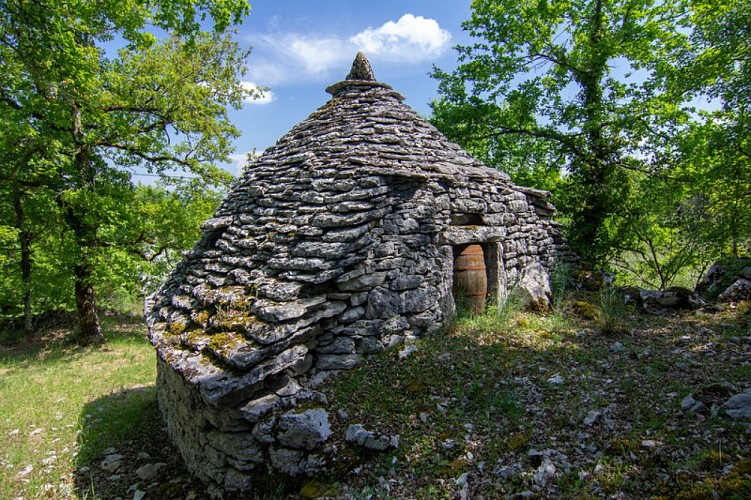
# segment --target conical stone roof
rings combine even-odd
[[[162,354],[173,350],[176,342],[187,348],[179,356],[202,353],[204,358],[221,361],[223,367],[246,370],[263,360],[280,353],[290,342],[292,334],[306,339],[317,321],[340,313],[343,305],[314,292],[316,286],[338,279],[366,259],[370,227],[389,211],[382,203],[390,189],[383,178],[465,184],[481,179],[508,180],[504,173],[485,167],[402,102],[404,97],[386,84],[361,79],[355,68],[354,77],[328,88],[333,98],[290,131],[245,170],[213,218],[204,223],[202,239],[159,293],[151,314],[152,340]],[[200,382],[222,394],[231,388],[225,386],[215,387],[203,373]],[[313,317],[298,321],[302,314],[312,310],[319,311]],[[205,364],[190,373],[215,371]],[[221,344],[215,332],[227,332]]]
[[[206,440],[188,429],[209,425],[219,432],[252,431],[268,412],[293,405],[295,401],[315,396],[314,387],[329,373],[354,367],[364,355],[387,347],[395,338],[421,334],[445,326],[453,311],[451,245],[477,241],[495,245],[500,258],[495,272],[501,285],[522,273],[524,267],[534,262],[549,264],[560,237],[548,217],[553,212],[543,192],[515,187],[504,173],[485,167],[402,102],[404,97],[385,84],[376,81],[366,57],[359,53],[347,79],[326,89],[333,98],[292,129],[243,172],[214,216],[202,226],[203,236],[163,286],[147,302],[145,309],[152,342],[158,350],[160,403],[188,465],[201,476],[215,481],[227,471],[206,471],[205,459],[190,441]],[[178,409],[186,405],[201,409],[199,418]]]

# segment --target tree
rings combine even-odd
[[[751,205],[748,201],[751,197],[751,130],[747,125],[748,118],[731,109],[704,113],[702,120],[695,123],[676,139],[679,146],[678,172],[690,187],[689,196],[694,205],[701,206],[706,216],[702,223],[686,229],[702,237],[707,258],[712,260],[751,254]]]
[[[471,18],[463,26],[477,41],[472,45],[458,47],[460,65],[451,73],[433,70],[439,84],[440,99],[433,105],[436,123],[453,137],[487,144],[492,157],[507,155],[510,160],[497,160],[496,164],[512,163],[512,171],[528,169],[524,163],[533,162],[532,170],[543,171],[542,177],[554,181],[556,177],[544,172],[553,163],[563,175],[556,202],[566,217],[569,243],[589,265],[601,265],[612,255],[624,228],[617,214],[628,198],[631,180],[628,171],[645,169],[645,160],[653,152],[643,148],[655,145],[646,139],[660,135],[661,130],[683,115],[679,100],[658,85],[658,78],[688,40],[680,28],[687,18],[680,2],[645,0],[575,0],[568,2],[541,0],[474,0]]]
[[[182,252],[189,250],[200,236],[199,225],[212,215],[221,201],[222,192],[208,189],[196,182],[188,182],[177,186],[166,187],[161,185],[137,186],[127,209],[122,211],[116,223],[102,229],[103,240],[120,242],[103,249],[99,256],[95,270],[98,285],[105,303],[117,309],[130,309],[136,304],[139,309],[145,296],[157,289],[181,257]]]
[[[696,98],[704,96],[718,103],[718,109],[706,113],[680,137],[680,159],[691,180],[706,204],[713,222],[702,229],[706,240],[714,243],[713,257],[720,258],[729,255],[737,257],[744,253],[751,253],[751,205],[747,202],[751,195],[751,3],[739,0],[697,0],[692,3],[692,45],[682,59],[682,64],[667,77],[667,84],[677,92],[684,92]]]
[[[70,2],[7,0],[0,3],[0,56],[8,69],[0,77],[0,113],[11,113],[27,134],[45,143],[40,162],[45,165],[44,187],[54,192],[54,200],[74,238],[76,254],[72,264],[81,343],[103,341],[97,314],[94,287],[95,262],[102,249],[120,243],[108,240],[102,230],[119,217],[118,211],[134,194],[130,174],[135,167],[145,167],[148,172],[167,175],[175,170],[191,172],[214,186],[228,179],[213,163],[225,159],[231,151],[230,139],[238,133],[227,117],[227,106],[239,107],[248,93],[239,83],[246,54],[233,40],[229,28],[250,11],[246,0],[106,0],[98,2],[75,0]],[[168,39],[160,40],[144,29],[150,25],[169,33]],[[104,51],[108,41],[124,44],[116,55]],[[210,17],[214,24],[213,33],[201,31],[201,23]],[[12,169],[3,169],[4,179]]]
[[[489,167],[508,173],[513,181],[520,185],[531,186],[553,192],[556,200],[560,197],[559,191],[562,183],[561,168],[564,159],[558,148],[554,147],[549,141],[542,141],[535,137],[523,135],[500,134],[495,127],[504,111],[500,106],[490,103],[467,105],[457,105],[445,99],[435,101],[431,104],[432,110],[431,122],[440,130]]]
[[[140,309],[144,296],[154,291],[181,258],[181,253],[192,248],[200,233],[199,227],[215,210],[221,200],[222,192],[208,189],[196,178],[182,181],[179,185],[136,185],[124,205],[117,207],[116,217],[98,227],[98,238],[102,243],[95,255],[94,272],[98,306],[123,312]],[[78,254],[70,231],[66,226],[50,192],[43,190],[26,191],[23,202],[25,223],[17,225],[30,235],[30,252],[33,256],[27,266],[23,265],[23,252],[18,231],[14,226],[14,199],[0,195],[0,274],[0,316],[16,317],[23,313],[25,321],[32,322],[32,314],[25,314],[24,306],[37,313],[51,312],[69,309],[74,303],[74,285],[70,271]],[[27,302],[18,303],[22,291]],[[25,280],[27,274],[34,278]],[[28,332],[30,325],[23,325]]]
[[[5,289],[20,291],[24,317],[23,326],[26,333],[32,333],[32,270],[33,264],[32,247],[55,217],[43,206],[51,200],[49,189],[43,189],[54,180],[44,158],[53,158],[54,145],[43,140],[16,109],[5,109],[0,118],[0,129],[4,130],[0,138],[0,196],[5,202],[0,208],[0,222],[5,228],[6,235],[13,235],[12,239],[6,236],[4,245],[7,250],[18,253],[18,259],[9,258],[4,267],[17,262],[20,281],[13,283],[14,272],[6,270],[4,274],[9,282]]]
[[[707,209],[707,204],[684,175],[674,171],[673,176],[633,173],[633,189],[635,193],[621,209],[620,217],[627,230],[625,237],[618,242],[618,253],[610,262],[616,271],[624,271],[628,282],[636,282],[640,285],[662,290],[679,283],[693,287],[708,267],[708,241],[702,229],[711,225],[711,215]]]

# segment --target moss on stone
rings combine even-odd
[[[187,325],[184,320],[177,320],[179,321],[174,321],[169,324],[168,333],[173,336],[177,336],[183,333],[186,329]]]
[[[209,348],[217,352],[234,348],[240,341],[237,335],[231,332],[221,332],[213,335],[208,343]]]
[[[322,482],[316,479],[313,479],[304,484],[300,490],[299,496],[304,499],[311,499],[324,497],[328,497],[336,495],[337,491],[333,485]]]
[[[204,309],[202,311],[194,313],[192,320],[203,327],[206,327],[210,316],[209,311]]]
[[[202,330],[194,330],[184,335],[183,342],[186,346],[191,347],[195,347],[200,345],[208,340],[209,336]]]
[[[599,307],[586,301],[577,300],[571,302],[567,305],[567,309],[583,319],[591,320],[595,320],[599,319],[601,315],[601,311]]]
[[[211,324],[212,328],[222,331],[235,331],[240,328],[244,328],[246,329],[255,324],[258,323],[258,319],[250,312],[246,309],[233,309],[221,310],[215,315],[212,318]]]

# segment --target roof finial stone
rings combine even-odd
[[[335,97],[348,93],[357,93],[374,88],[382,88],[391,91],[392,89],[389,85],[377,81],[373,71],[366,57],[362,52],[358,52],[351,69],[345,80],[336,83],[326,88],[326,91]],[[400,100],[405,98],[396,92],[392,93]]]
[[[357,54],[353,62],[352,67],[346,79],[350,81],[354,80],[359,81],[377,81],[371,66],[364,53],[360,50]]]

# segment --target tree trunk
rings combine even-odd
[[[65,209],[65,214],[69,225],[76,235],[80,261],[74,266],[75,288],[75,293],[78,321],[78,341],[80,345],[99,344],[104,341],[97,312],[93,279],[93,268],[91,258],[91,254],[97,246],[97,227],[86,220],[87,207],[83,205],[75,206],[68,205]],[[80,176],[79,188],[86,189],[95,192],[96,169],[84,140],[82,114],[80,107],[74,102],[72,106],[72,134],[78,148],[74,158],[76,167]]]
[[[24,316],[23,328],[25,334],[29,335],[33,333],[33,320],[31,302],[31,271],[32,267],[31,242],[31,234],[27,231],[22,231],[19,237],[21,241],[21,265],[23,288]]]
[[[24,309],[23,329],[25,334],[30,335],[33,331],[33,321],[31,305],[31,277],[32,263],[31,244],[32,236],[30,231],[25,226],[25,214],[23,208],[23,200],[24,194],[20,191],[14,200],[14,204],[16,219],[16,227],[19,231],[18,236],[20,247],[20,264],[22,279],[22,290]]]
[[[609,156],[612,151],[604,130],[603,78],[606,70],[608,57],[602,45],[603,15],[603,0],[596,0],[591,21],[589,48],[592,53],[587,70],[578,78],[582,90],[585,119],[585,129],[587,144],[587,156],[580,159],[583,191],[582,207],[573,215],[573,226],[576,230],[572,236],[572,245],[588,265],[595,267],[601,266],[611,243],[606,234],[605,225],[613,210],[612,195],[610,190],[614,167],[609,164]]]
[[[75,283],[75,295],[78,319],[78,341],[80,345],[97,344],[104,342],[104,337],[102,333],[96,308],[94,288],[92,281],[92,271],[86,260],[83,263],[74,267]]]

